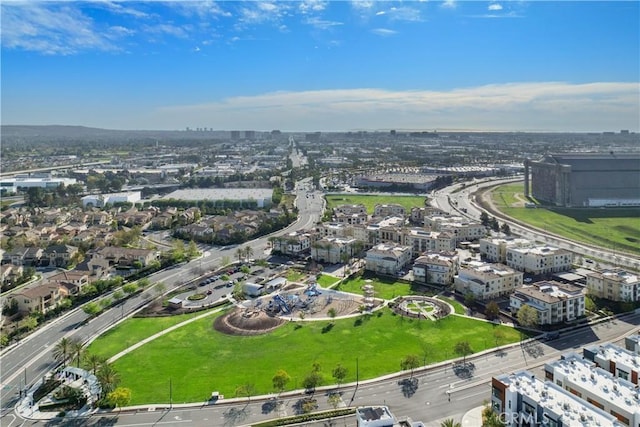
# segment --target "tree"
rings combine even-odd
[[[452,419],[453,418],[449,418],[444,420],[443,420],[440,425],[440,427],[462,427],[460,422],[457,422]]]
[[[95,375],[101,366],[106,363],[106,359],[103,357],[97,354],[85,352],[85,366]]]
[[[339,393],[330,393],[327,400],[328,400],[329,405],[335,410],[337,408],[341,401],[341,397]]]
[[[238,260],[238,262],[241,262],[244,255],[244,250],[243,252],[242,248],[238,247],[235,252],[235,254]]]
[[[281,369],[276,372],[276,373],[272,379],[274,389],[280,393],[283,392],[286,387],[286,385],[290,382],[291,378],[287,372]]]
[[[122,387],[118,387],[111,392],[107,393],[107,400],[112,404],[121,409],[129,403],[131,399],[131,390],[128,388]]]
[[[538,324],[538,314],[535,309],[528,305],[522,305],[518,311],[516,316],[519,324],[523,327],[528,328],[535,328]]]
[[[327,311],[327,315],[332,319],[332,324],[337,314],[337,312],[335,308],[333,307],[332,307]]]
[[[251,383],[247,382],[247,383],[241,385],[236,388],[235,392],[236,396],[245,396],[248,398],[248,402],[250,402],[251,396],[255,394],[256,390],[254,385]]]
[[[464,302],[467,307],[469,307],[474,304],[476,299],[475,294],[471,293],[473,292],[469,292],[464,295]]]
[[[495,301],[491,301],[486,305],[485,309],[485,313],[486,317],[490,320],[493,320],[498,318],[500,313],[500,309],[498,305]]]
[[[415,369],[420,366],[420,362],[418,356],[413,354],[409,354],[402,359],[401,364],[401,369],[404,370],[410,370],[410,378],[412,378],[414,369]]]
[[[455,344],[454,348],[454,352],[459,355],[463,357],[463,364],[467,363],[466,362],[466,356],[472,353],[473,353],[473,351],[468,341],[460,341]]]
[[[101,386],[103,395],[106,396],[111,392],[115,390],[120,381],[119,376],[113,367],[109,364],[103,364],[97,372],[96,376]]]
[[[490,222],[489,215],[485,212],[483,211],[480,216],[480,220],[482,225],[484,226],[488,226]]]
[[[505,333],[502,328],[496,327],[493,332],[494,337],[496,345],[497,346],[499,346],[501,341],[503,341],[505,337]]]
[[[71,339],[70,354],[71,358],[76,361],[76,367],[80,368],[80,363],[83,357],[84,353],[84,346],[83,344],[80,340],[74,339],[72,341]]]
[[[346,377],[348,373],[348,369],[340,364],[338,364],[332,371],[332,375],[339,387],[342,383]]]
[[[186,252],[187,257],[190,259],[197,257],[200,253],[197,247],[197,246],[193,240],[191,240],[188,245]]]
[[[53,356],[56,361],[62,362],[63,366],[66,366],[66,362],[69,357],[71,353],[72,339],[65,337],[63,337],[56,343],[53,349]]]
[[[507,223],[503,223],[501,227],[500,226],[500,231],[506,235],[508,235],[507,236],[511,234],[510,227]]]
[[[254,253],[253,249],[252,247],[247,245],[247,246],[244,247],[243,252],[246,260],[250,260]]]

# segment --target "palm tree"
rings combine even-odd
[[[452,418],[448,418],[441,422],[440,427],[461,427],[461,423],[459,422],[454,421]]]
[[[238,262],[241,262],[244,255],[244,252],[242,248],[237,248],[237,249],[235,253],[238,259]]]
[[[104,363],[97,372],[96,376],[101,386],[102,390],[102,395],[105,396],[116,388],[120,380],[119,376],[113,367],[109,364]]]
[[[253,256],[254,252],[252,248],[252,247],[248,246],[245,246],[244,251],[245,258],[248,260]]]
[[[91,371],[95,375],[100,367],[106,363],[106,359],[99,355],[87,352],[85,355],[85,361],[86,365]]]
[[[83,343],[79,340],[72,340],[71,343],[70,350],[70,354],[72,357],[76,362],[76,367],[80,367],[80,362],[84,353],[84,348]]]
[[[68,358],[71,353],[71,349],[72,341],[70,338],[64,337],[57,342],[53,349],[53,355],[55,360],[62,362],[63,366],[66,366],[66,362]]]

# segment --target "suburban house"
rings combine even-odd
[[[48,284],[60,286],[62,292],[66,295],[75,295],[80,293],[85,285],[89,283],[89,276],[84,272],[74,270],[70,271],[64,271],[49,277],[47,280]]]
[[[49,245],[44,251],[42,255],[42,264],[53,266],[63,267],[68,265],[71,261],[74,256],[78,253],[78,248],[73,246],[67,245]]]
[[[62,298],[62,294],[58,285],[56,284],[51,284],[45,283],[39,285],[23,289],[13,294],[12,298],[17,301],[18,309],[23,312],[38,312],[45,313],[55,308]]]
[[[108,246],[96,250],[93,254],[101,257],[107,260],[110,266],[134,266],[135,263],[139,263],[143,267],[147,266],[157,259],[157,252],[152,250],[144,249],[125,248],[112,246]]]

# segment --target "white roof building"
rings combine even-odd
[[[367,251],[365,260],[366,262],[366,269],[383,274],[394,275],[401,271],[411,260],[411,248],[406,246],[393,245],[381,243]]]
[[[573,285],[550,281],[544,281],[528,286],[523,286],[515,290],[510,298],[510,306],[512,313],[516,313],[523,305],[527,305],[535,309],[538,314],[538,324],[543,325],[574,321],[585,314],[585,293],[583,288]]]
[[[608,270],[593,271],[586,274],[586,282],[589,292],[598,297],[616,301],[640,301],[640,276],[621,269],[606,269]]]
[[[474,294],[477,299],[483,300],[492,299],[511,294],[517,287],[523,285],[523,273],[502,264],[492,264],[475,261],[471,261],[465,266],[459,268],[458,275],[454,281],[456,290],[464,294],[470,292]]]
[[[565,271],[570,270],[573,260],[573,255],[569,250],[546,246],[537,246],[533,247],[506,247],[506,264],[511,267],[520,271],[536,275]]]

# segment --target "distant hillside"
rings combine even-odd
[[[48,125],[41,126],[33,125],[1,125],[0,130],[2,143],[56,141],[75,141],[79,140],[94,141],[130,141],[156,139],[163,140],[228,138],[228,132],[222,131],[186,131],[120,130],[103,129],[80,126]]]

